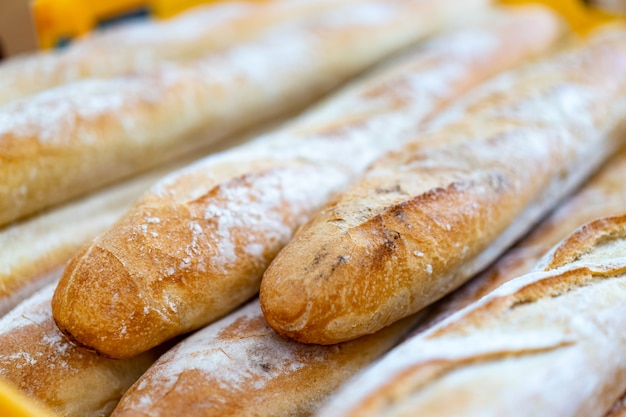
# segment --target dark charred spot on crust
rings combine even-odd
[[[271,373],[276,367],[275,363],[276,361],[276,354],[270,346],[261,344],[262,345],[253,346],[245,350],[249,360],[253,367],[257,368],[261,370],[266,373]]]
[[[348,256],[344,256],[342,255],[337,257],[337,263],[340,264],[345,263],[347,262],[349,258]]]
[[[396,205],[391,209],[391,213],[397,220],[406,225],[409,225],[406,220],[406,216],[408,207],[409,207],[409,203],[407,200]]]
[[[305,269],[306,270],[312,269],[319,265],[328,255],[329,253],[325,250],[320,250],[320,251],[316,253],[313,260]]]
[[[401,234],[397,231],[384,228],[385,240],[385,246],[389,247],[391,250],[395,250],[397,245],[395,242],[401,238]]]
[[[341,255],[337,257],[336,260],[331,267],[331,273],[335,271],[339,266],[347,262],[349,258],[349,256]]]
[[[368,267],[376,269],[384,269],[388,259],[391,259],[397,251],[402,239],[402,233],[385,225],[385,215],[377,215],[368,221],[369,225],[368,229],[377,236],[376,240],[371,242],[367,249]]]

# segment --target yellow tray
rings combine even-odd
[[[0,416],[7,417],[56,417],[56,415],[44,407],[39,405],[13,387],[0,379]]]
[[[31,6],[40,47],[44,49],[52,48],[74,38],[85,34],[104,23],[134,16],[143,15],[159,18],[165,18],[170,17],[190,8],[203,4],[212,3],[227,0],[33,0]],[[250,1],[265,1],[263,0],[246,0]]]

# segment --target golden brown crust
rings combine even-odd
[[[124,396],[112,416],[121,417],[175,414],[201,416],[310,416],[326,398],[345,380],[393,346],[411,326],[416,318],[408,319],[377,334],[340,345],[324,347],[303,345],[281,338],[266,324],[256,300],[231,315],[197,332],[173,348],[153,365]]]
[[[626,84],[623,79],[626,31],[617,29],[557,57],[510,73],[488,85],[460,107],[467,112],[464,120],[412,142],[375,163],[360,182],[307,224],[273,262],[264,275],[260,299],[267,320],[279,333],[305,343],[332,344],[373,332],[434,302],[490,263],[565,195],[574,188],[616,149],[623,137],[626,112]],[[285,303],[284,289],[301,294],[297,310]]]
[[[390,106],[379,111],[377,121],[383,120],[385,130],[394,125],[395,135],[389,134],[389,143],[381,143],[375,130],[362,132],[362,121],[347,122],[341,135],[326,136],[326,122],[321,123],[322,134],[316,136],[306,121],[307,134],[295,135],[299,130],[297,123],[283,131],[227,153],[208,158],[164,180],[156,186],[113,228],[94,241],[83,262],[74,262],[65,272],[54,299],[53,310],[60,327],[80,343],[91,346],[102,354],[115,357],[130,356],[168,337],[195,329],[229,312],[257,291],[262,272],[300,224],[335,192],[342,189],[349,180],[392,143],[406,139],[404,127],[432,114],[441,101],[455,96],[460,92],[452,88],[446,95],[418,95],[413,104],[417,110]],[[546,29],[545,37],[531,40],[532,48],[525,44],[518,45],[519,58],[540,48],[538,42],[546,47],[555,38],[557,30]],[[356,105],[344,108],[348,114],[357,114],[370,103],[357,94]],[[476,81],[489,76],[470,65],[464,77]],[[488,26],[482,36],[497,39],[505,25]],[[509,45],[495,43],[496,47],[476,51],[491,57]],[[443,53],[454,66],[466,59],[444,49]],[[133,290],[128,293],[118,292],[119,298],[112,298],[116,285]],[[95,282],[109,277],[120,284]],[[511,65],[506,59],[491,70]],[[546,12],[536,12],[539,19],[546,19]],[[425,99],[434,101],[432,107],[423,105]],[[429,69],[436,73],[440,67],[435,66]]]
[[[519,416],[543,414],[577,416],[604,415],[626,390],[626,363],[618,353],[623,350],[624,311],[623,306],[626,259],[623,248],[626,241],[626,217],[622,215],[591,222],[570,236],[556,250],[579,255],[555,269],[549,268],[517,278],[423,334],[413,337],[346,387],[320,415],[363,417],[372,415],[399,416],[407,409],[422,416],[441,416],[456,415],[461,409],[466,416],[502,415]],[[452,404],[441,404],[442,397],[454,397]]]

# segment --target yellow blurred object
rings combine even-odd
[[[54,48],[64,42],[87,33],[105,22],[135,15],[148,15],[160,18],[165,18],[173,16],[185,10],[202,4],[213,3],[226,0],[33,0],[31,6],[37,32],[40,47],[44,49]],[[269,1],[267,0],[247,0],[251,1]]]
[[[503,4],[514,5],[540,3],[550,7],[566,19],[574,30],[579,33],[584,34],[592,30],[598,26],[612,21],[625,20],[623,16],[608,13],[596,7],[590,6],[581,0],[537,0],[533,1],[525,0],[502,0],[499,2]]]
[[[185,10],[199,5],[213,2],[224,1],[226,0],[150,0],[153,15],[159,18],[166,18],[171,17]],[[267,2],[272,0],[248,0],[246,1]]]
[[[1,380],[0,381],[0,416],[7,417],[57,417],[52,412],[39,405],[8,384]]]
[[[41,48],[48,49],[62,44],[72,38],[86,34],[104,22],[138,14],[144,14],[159,18],[165,18],[173,16],[185,10],[202,4],[218,2],[227,0],[32,0],[32,9],[39,42]],[[499,0],[504,4],[517,4],[540,3],[550,6],[569,21],[573,29],[580,33],[585,33],[599,25],[617,19],[616,15],[605,12],[597,7],[591,7],[585,3],[591,3],[604,4],[599,0],[595,1],[569,0]],[[272,1],[270,0],[247,0],[251,1]]]

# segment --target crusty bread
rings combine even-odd
[[[626,341],[626,215],[595,220],[579,229],[555,249],[546,259],[546,268],[510,281],[476,303],[449,318],[425,333],[410,339],[347,385],[318,415],[326,417],[404,416],[408,415],[431,416],[561,416],[602,417],[622,395],[626,388],[626,359],[623,354]]]
[[[373,1],[337,9],[297,24],[275,29],[256,39],[189,63],[160,66],[150,71],[107,80],[92,79],[62,86],[0,108],[0,178],[0,225],[186,153],[259,122],[291,112],[371,65],[438,28],[444,21],[461,12],[473,9],[488,0],[446,0],[434,4],[426,0]],[[428,13],[429,19],[419,14]]]
[[[357,185],[324,208],[304,226],[273,262],[264,275],[260,295],[261,306],[270,325],[283,335],[307,343],[333,344],[374,332],[427,306],[459,286],[494,260],[562,198],[576,187],[625,140],[626,110],[626,28],[615,28],[597,35],[585,43],[540,63],[504,74],[463,104],[466,113],[463,119],[429,135],[421,136],[376,162]]]
[[[626,207],[626,149],[624,148],[596,175],[579,191],[560,205],[550,216],[543,220],[529,235],[519,242],[485,271],[451,294],[434,304],[417,328],[416,333],[424,331],[457,311],[474,302],[506,282],[531,271],[550,248],[558,243],[574,230],[584,224],[598,218],[610,216],[622,213]]]
[[[450,44],[438,42],[411,56],[391,78],[384,72],[339,96],[340,106],[328,103],[336,112],[332,123],[325,115],[317,133],[305,115],[301,131],[297,123],[279,132],[227,153],[209,158],[165,179],[150,191],[113,227],[80,252],[66,269],[53,300],[54,316],[61,329],[81,344],[113,357],[131,356],[175,335],[200,327],[222,316],[253,296],[258,290],[261,276],[270,261],[312,211],[326,202],[333,192],[343,189],[350,180],[386,149],[407,139],[420,123],[434,114],[441,106],[481,80],[551,44],[559,33],[555,18],[542,8],[493,16],[482,30],[475,28],[446,36]],[[525,28],[544,35],[523,37],[516,32]],[[451,88],[432,89],[432,84]],[[502,54],[503,49],[518,52]],[[379,107],[372,114],[373,102]],[[474,45],[469,51],[463,47]]]
[[[294,417],[311,415],[340,384],[395,345],[416,320],[413,316],[376,334],[335,346],[318,346],[304,345],[282,338],[273,331],[264,320],[257,299],[223,319],[193,334],[163,355],[126,393],[113,413],[113,417],[167,416],[172,415],[203,417],[244,416],[265,417],[288,416]]]
[[[161,351],[154,350],[127,360],[120,361],[103,358],[73,345],[60,333],[52,318],[50,303],[54,287],[54,283],[41,290],[0,319],[0,378],[10,382],[34,400],[40,402],[54,410],[59,416],[70,417],[104,417],[109,415],[123,394],[158,357]]]
[[[200,6],[167,20],[149,20],[131,23],[99,32],[95,32],[76,41],[66,48],[49,52],[39,52],[10,59],[0,64],[0,105],[53,87],[80,79],[96,77],[101,78],[117,76],[133,72],[150,70],[155,66],[168,61],[182,61],[198,58],[205,54],[249,39],[274,25],[287,22],[293,23],[345,4],[361,2],[366,0],[276,0],[269,2],[236,1]]]

